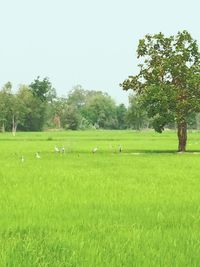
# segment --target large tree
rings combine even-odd
[[[187,31],[183,31],[174,36],[166,37],[161,33],[153,35],[147,35],[142,39],[139,42],[137,53],[138,58],[141,58],[141,64],[138,65],[139,69],[139,73],[134,76],[129,76],[121,85],[124,90],[133,89],[136,93],[147,112],[148,116],[153,119],[153,127],[158,132],[162,132],[167,124],[174,121],[176,122],[178,131],[177,131],[179,143],[178,146],[178,151],[185,151],[187,139],[187,125],[191,113],[195,113],[200,111],[200,54],[198,48],[197,41],[193,39]]]
[[[33,95],[35,99],[31,103],[31,107],[35,112],[31,114],[29,118],[30,122],[30,129],[34,131],[40,131],[43,129],[45,122],[46,118],[46,114],[48,103],[52,103],[55,99],[56,97],[56,93],[54,88],[53,88],[51,83],[47,77],[42,79],[38,76],[29,86]]]

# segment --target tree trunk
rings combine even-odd
[[[178,124],[178,134],[177,132],[179,144],[178,147],[178,151],[180,152],[184,152],[186,151],[187,135],[187,124],[186,122],[182,122]]]
[[[12,133],[14,137],[16,135],[17,127],[17,123],[15,122],[15,118],[13,114],[12,125]]]

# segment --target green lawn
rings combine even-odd
[[[166,132],[161,135],[153,132],[109,131],[71,132],[19,133],[14,137],[8,133],[0,135],[0,267],[12,267],[47,266],[52,267],[79,266],[83,267],[154,266],[200,266],[200,154],[196,153],[175,154],[177,146],[176,132]],[[200,132],[189,133],[188,150],[193,151],[200,151]],[[66,150],[65,154],[55,154],[54,145],[64,146]],[[34,153],[39,151],[42,159],[36,159]],[[98,150],[96,154],[91,153],[92,149],[97,146]],[[120,144],[123,148],[122,154],[117,151]],[[23,154],[24,162],[20,161]]]

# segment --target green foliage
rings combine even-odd
[[[65,103],[67,107],[68,113],[72,114],[72,112],[76,113],[71,118],[71,123],[74,118],[74,124],[76,125],[76,129],[85,129],[95,127],[95,128],[114,129],[118,127],[119,123],[117,117],[117,108],[115,103],[108,94],[101,92],[102,91],[85,90],[79,85],[73,88],[69,93],[66,99]],[[69,116],[67,115],[67,112],[64,112],[63,117],[68,116],[65,120],[69,120]],[[72,125],[70,122],[68,125]],[[71,130],[70,126],[68,126]],[[72,128],[75,129],[75,127]]]
[[[34,96],[39,99],[41,100],[41,102],[51,101],[56,97],[56,93],[54,88],[52,88],[52,85],[48,78],[46,77],[42,80],[41,81],[39,75],[30,85],[30,87],[32,91]]]
[[[67,104],[75,107],[78,109],[81,109],[85,104],[87,100],[88,91],[83,89],[81,85],[76,85],[78,86],[74,86],[70,92],[68,93],[67,100]]]
[[[86,118],[82,117],[81,116],[81,120],[79,125],[79,129],[82,130],[93,129],[94,127]]]
[[[67,106],[66,111],[65,109],[64,120],[64,128],[66,129],[77,130],[79,127],[81,120],[81,118],[79,114],[74,106]]]
[[[12,84],[9,82],[3,86],[3,87],[0,92],[0,124],[1,129],[3,132],[9,128],[11,122],[9,120],[11,116],[12,98]]]
[[[91,124],[96,125],[100,128],[110,129],[117,128],[118,126],[115,102],[105,93],[100,92],[96,92],[91,94],[90,94],[88,98],[87,97],[87,102],[85,106],[82,110],[82,114]]]
[[[85,90],[80,86],[76,86],[70,91],[66,97],[57,97],[56,92],[47,78],[39,81],[39,77],[29,86],[25,85],[21,85],[16,93],[11,92],[12,85],[8,82],[2,89],[0,93],[0,128],[8,130],[35,131],[40,131],[47,128],[70,129],[74,130],[83,129],[119,129],[126,129],[126,117],[127,109],[123,104],[118,106],[115,103],[109,95],[100,91],[89,90]]]
[[[39,98],[35,97],[33,93],[31,88],[25,85],[21,85],[19,89],[17,96],[20,100],[21,106],[22,106],[21,113],[22,111],[23,120],[20,120],[18,128],[21,130],[28,131],[26,130],[33,131],[41,131],[43,128],[45,118],[46,104],[47,103],[42,102]]]
[[[166,124],[170,123],[175,120],[179,124],[186,122],[187,124],[191,113],[200,111],[200,55],[197,43],[186,30],[174,36],[166,37],[161,33],[153,35],[146,35],[145,38],[139,41],[139,45],[137,51],[138,58],[143,58],[142,62],[139,66],[140,70],[136,76],[131,76],[121,84],[124,90],[132,89],[140,96],[141,102],[145,108],[149,117],[153,119],[153,125],[155,130],[159,132],[163,131]]]
[[[30,85],[30,87],[32,91],[33,96],[35,97],[35,101],[32,101],[32,106],[31,106],[34,111],[34,113],[29,114],[29,118],[30,122],[29,125],[29,129],[33,131],[41,131],[43,128],[46,118],[46,114],[47,106],[48,102],[52,103],[55,100],[56,96],[56,92],[51,83],[47,77],[42,80],[41,81],[39,75]]]
[[[116,109],[116,113],[118,124],[118,128],[121,129],[126,129],[127,127],[127,123],[126,119],[127,113],[127,109],[124,104],[121,104],[117,106]]]
[[[130,95],[129,98],[129,105],[128,110],[126,116],[127,123],[129,128],[132,128],[136,130],[140,130],[143,128],[147,128],[149,124],[149,122],[147,118],[147,114],[145,110],[141,105],[138,98],[134,95]]]

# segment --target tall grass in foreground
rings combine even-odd
[[[176,134],[172,132],[168,132],[161,135],[150,132],[135,133],[128,131],[99,131],[95,132],[30,133],[18,133],[16,137],[6,134],[0,135],[0,244],[0,266],[14,267],[45,266],[58,267],[63,266],[100,266],[104,267],[133,266],[200,266],[200,154],[188,153],[184,154],[170,153],[176,150],[177,143]],[[200,135],[197,131],[189,135],[188,149],[192,151],[200,151]],[[54,145],[66,147],[66,154],[54,153]],[[91,152],[92,148],[98,146],[98,151],[94,156]],[[42,159],[36,159],[34,155],[38,150]],[[117,151],[120,144],[123,148],[122,154]],[[20,161],[23,154],[24,162]]]

